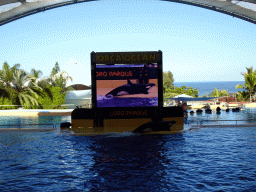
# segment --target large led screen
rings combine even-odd
[[[158,68],[157,64],[141,64],[139,65],[96,65],[96,87],[97,103],[97,107],[137,107],[158,106]]]

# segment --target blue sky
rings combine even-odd
[[[246,72],[246,67],[256,66],[256,26],[251,23],[220,13],[192,6],[156,0],[125,1],[119,0],[102,0],[94,2],[83,3],[54,9],[29,16],[4,25],[0,27],[0,68],[6,60],[11,66],[16,63],[20,63],[22,68],[29,72],[32,68],[43,71],[43,77],[49,75],[56,62],[60,64],[60,69],[65,70],[79,82],[87,85],[91,84],[90,69],[90,55],[91,51],[100,52],[131,51],[163,51],[163,71],[171,71],[176,82],[219,81],[240,81],[244,79],[240,72]]]

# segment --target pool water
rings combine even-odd
[[[165,135],[135,135],[128,133],[86,137],[82,136],[74,136],[67,132],[56,131],[44,133],[40,132],[22,133],[0,133],[0,191],[124,191],[226,191],[255,191],[256,187],[256,127],[244,128],[204,128],[192,130],[181,134]]]
[[[252,108],[250,109],[244,109],[243,111],[237,112],[227,112],[224,110],[220,112],[222,113],[217,114],[214,110],[211,114],[207,114],[204,112],[201,114],[196,114],[192,115],[188,112],[188,117],[187,119],[190,124],[194,124],[198,123],[203,120],[217,120],[213,122],[208,122],[204,121],[203,124],[237,124],[256,123],[256,108]],[[27,125],[31,123],[33,128],[52,128],[54,124],[58,128],[62,122],[71,122],[71,116],[46,116],[30,117],[26,116],[22,117],[16,116],[0,116],[0,128],[10,128],[10,126],[4,126],[7,125],[20,125],[25,128],[29,126]],[[244,120],[242,121],[221,121],[219,120]],[[51,124],[49,125],[36,125],[38,124]],[[18,126],[13,126],[14,129]],[[190,112],[190,110],[187,111]]]
[[[74,136],[68,132],[62,132],[58,130],[50,132],[23,132],[10,133],[4,132],[0,134],[0,191],[129,191],[255,191],[256,187],[256,127],[242,127],[236,128],[230,127],[218,128],[207,128],[193,129],[184,133],[171,135],[134,135],[130,133],[116,134],[101,136]],[[250,120],[256,120],[256,109],[247,109],[236,113],[223,111],[219,114],[214,113],[210,114],[196,114],[187,116],[189,121],[210,120],[221,120],[225,119],[236,120],[245,120],[245,124]],[[41,117],[0,117],[1,124],[7,125],[24,124],[43,124],[52,123],[57,125],[65,121],[72,121],[70,116]]]
[[[27,116],[22,116],[24,117],[16,116],[0,116],[0,128],[10,128],[10,126],[5,126],[8,125],[13,125],[12,128],[17,128],[16,124],[17,125],[21,125],[21,128],[26,128],[30,127],[35,128],[52,128],[54,124],[55,127],[60,127],[60,124],[63,122],[71,122],[71,116],[35,116],[37,117],[31,116],[33,117]],[[39,125],[41,124],[50,124],[48,125]],[[30,125],[32,126],[27,126]]]
[[[212,113],[210,114],[208,114],[203,111],[203,113],[201,114],[194,113],[192,116],[190,113],[191,110],[188,110],[188,119],[187,117],[188,122],[192,123],[193,124],[203,121],[203,124],[241,124],[256,123],[256,108],[249,108],[247,109],[242,109],[242,111],[236,112],[232,112],[231,110],[228,112],[224,111],[226,110],[221,110],[221,112],[220,113],[216,113],[216,111],[212,111]],[[223,120],[230,120],[228,121],[221,121]],[[211,121],[206,121],[209,120]]]

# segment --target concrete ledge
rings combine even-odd
[[[35,111],[27,112],[29,111],[25,112],[20,110],[21,111],[17,110],[1,110],[0,112],[0,116],[38,116],[39,112]]]
[[[256,108],[256,102],[251,103],[243,104],[245,108]]]
[[[240,107],[242,104],[243,108],[256,108],[256,102],[251,102],[253,103],[233,103],[229,104],[229,108],[231,108]],[[228,107],[221,105],[210,105],[210,108],[213,110],[217,108],[218,107],[222,108],[220,109],[225,109]],[[206,105],[193,105],[195,106],[191,106],[189,107],[193,110],[194,109],[200,109],[204,107]]]

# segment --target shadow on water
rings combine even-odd
[[[182,134],[177,134],[173,135],[141,135],[123,136],[91,137],[92,144],[86,149],[92,151],[92,156],[93,166],[88,170],[84,170],[84,174],[88,176],[88,171],[94,175],[85,179],[84,186],[85,189],[98,191],[99,190],[113,190],[111,191],[120,190],[120,186],[125,191],[145,191],[152,190],[156,191],[165,188],[169,190],[173,188],[169,180],[165,178],[172,168],[174,171],[178,169],[178,163],[173,162],[172,157],[172,153],[177,153],[185,142]],[[81,150],[81,148],[84,144],[85,140],[81,137],[79,137],[74,146],[74,150]]]

